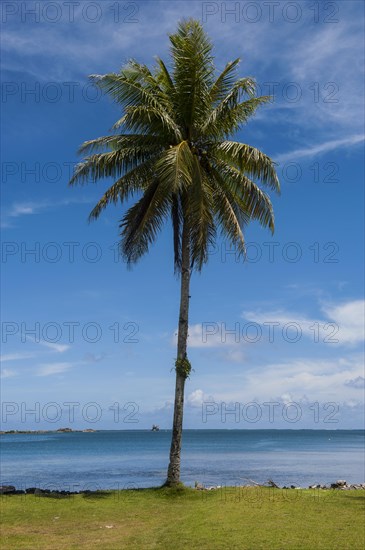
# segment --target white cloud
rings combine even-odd
[[[187,399],[188,406],[189,405],[193,407],[201,407],[202,403],[207,399],[204,395],[203,390],[199,389],[192,391],[188,396]]]
[[[10,354],[5,354],[0,356],[0,361],[2,362],[11,361],[15,361],[28,359],[34,357],[34,353],[14,353]]]
[[[63,353],[69,349],[70,349],[70,346],[66,344],[60,344],[43,341],[39,341],[38,343],[43,346],[48,348],[58,353]]]
[[[31,336],[27,335],[26,338],[27,340],[39,345],[47,348],[57,353],[63,353],[68,350],[70,349],[70,345],[66,344],[62,344],[50,342],[41,339],[37,339]]]
[[[364,31],[362,18],[357,16],[352,10],[357,7],[355,3],[346,2],[346,13],[342,10],[338,24],[316,25],[315,29],[309,27],[293,38],[292,43],[287,42],[283,55],[291,75],[291,79],[299,83],[307,95],[308,101],[301,103],[301,120],[306,126],[310,125],[319,129],[323,127],[326,134],[329,130],[335,136],[336,130],[352,129],[353,134],[363,130],[364,107],[363,66],[364,53],[360,40]],[[318,87],[319,94],[314,92],[314,86]]]
[[[231,381],[235,384],[224,385],[221,381],[211,382],[208,377],[205,383],[217,401],[234,402],[249,402],[257,399],[260,403],[267,401],[278,401],[286,403],[294,401],[321,402],[333,402],[338,403],[352,400],[359,401],[358,389],[347,382],[363,376],[363,366],[364,358],[362,354],[350,355],[337,357],[332,360],[328,359],[309,359],[305,357],[282,361],[275,361],[246,368],[245,371],[231,375]]]
[[[94,23],[90,23],[83,13],[83,6],[76,9],[73,24],[56,24],[28,25],[26,34],[16,26],[8,24],[3,30],[3,43],[6,54],[3,64],[4,69],[28,73],[40,80],[73,81],[81,75],[84,81],[88,74],[103,71],[114,71],[131,57],[153,59],[152,55],[165,53],[168,42],[167,34],[175,29],[177,21],[184,15],[196,15],[198,18],[201,13],[201,4],[174,2],[170,5],[165,2],[154,2],[152,3],[134,3],[139,12],[135,14],[136,23],[122,22],[128,15],[127,11],[121,9],[119,14],[120,20],[119,25],[115,20],[114,11],[99,4],[102,10],[102,18]],[[153,20],[158,20],[158,24],[154,24]]]
[[[11,369],[9,369],[3,368],[5,369],[1,369],[1,378],[4,379],[10,378],[18,375],[19,374],[15,371]]]
[[[339,149],[349,148],[364,142],[365,138],[364,134],[356,134],[340,140],[332,140],[315,145],[311,145],[308,147],[281,154],[275,156],[275,161],[281,163],[291,160],[294,161],[304,158],[310,158],[332,151]]]
[[[51,363],[41,364],[37,370],[36,374],[38,375],[36,376],[47,376],[64,373],[65,372],[69,370],[74,366],[72,363],[68,362],[58,362],[54,363]]]
[[[13,222],[14,219],[24,216],[35,215],[47,210],[54,209],[75,204],[92,204],[97,202],[97,199],[93,200],[89,198],[76,198],[64,199],[57,201],[44,200],[39,202],[30,201],[13,203],[8,209],[4,209],[2,216],[1,226],[4,228],[10,228],[14,227]]]
[[[337,305],[327,305],[322,308],[329,318],[337,323],[340,329],[339,333],[340,343],[351,343],[356,344],[364,341],[365,337],[365,300],[355,300]]]
[[[365,304],[365,300],[356,300],[336,305],[332,304],[322,305],[321,309],[322,313],[326,315],[326,318],[309,318],[301,313],[282,309],[265,311],[259,310],[244,311],[242,315],[243,318],[252,322],[267,326],[267,333],[269,338],[269,325],[275,323],[280,323],[276,326],[272,326],[273,341],[275,339],[275,332],[282,332],[285,326],[288,326],[288,330],[296,331],[300,334],[311,339],[315,342],[320,342],[341,345],[354,345],[363,342],[365,338],[365,324],[364,320]],[[294,339],[295,334],[287,338]],[[293,325],[292,329],[287,325]]]

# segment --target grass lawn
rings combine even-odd
[[[192,489],[151,489],[98,493],[88,496],[77,495],[63,498],[55,498],[31,495],[0,496],[1,510],[1,548],[8,550],[15,549],[46,549],[67,550],[83,548],[110,550],[129,549],[193,549],[219,550],[270,549],[339,549],[363,549],[365,545],[364,518],[365,491],[284,490],[265,488],[236,488],[232,487],[209,491],[199,491]]]

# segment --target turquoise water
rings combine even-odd
[[[251,480],[262,484],[270,478],[280,485],[294,484],[304,486],[315,483],[330,483],[340,478],[352,483],[364,482],[364,430],[185,430],[183,439],[181,480],[188,485],[194,485],[195,480],[211,485],[241,485]],[[102,431],[94,433],[58,433],[41,435],[21,434],[1,435],[1,484],[11,484],[20,489],[33,486],[44,488],[74,490],[159,486],[164,482],[167,467],[171,432],[166,430],[156,432],[137,430],[133,431]]]

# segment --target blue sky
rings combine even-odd
[[[171,232],[168,224],[148,256],[130,271],[117,256],[118,226],[123,210],[111,206],[95,224],[87,224],[87,215],[109,182],[70,189],[67,184],[81,142],[106,134],[121,112],[106,97],[98,97],[86,76],[116,71],[131,57],[152,65],[154,54],[168,59],[168,36],[182,16],[193,16],[203,22],[214,43],[217,69],[222,69],[227,61],[241,57],[240,74],[255,77],[263,94],[274,93],[274,101],[262,109],[236,137],[263,150],[279,163],[282,197],[273,197],[277,227],[274,237],[255,224],[246,230],[247,260],[239,262],[224,241],[218,241],[202,274],[192,276],[189,354],[194,371],[187,383],[185,428],[359,428],[363,426],[364,385],[363,206],[363,101],[363,3],[358,1],[273,3],[167,2],[104,2],[60,3],[2,2],[2,71],[2,375],[1,384],[3,429],[68,426],[120,429],[147,428],[156,422],[166,429],[171,426],[174,383],[175,336],[179,298],[179,281],[174,277]]]

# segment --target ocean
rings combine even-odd
[[[186,485],[194,486],[195,481],[208,485],[219,485],[223,486],[248,484],[252,480],[258,483],[265,483],[269,478],[279,485],[294,485],[304,487],[314,483],[327,484],[343,478],[350,483],[361,483],[365,482],[364,461],[364,450],[365,434],[364,430],[185,430],[183,436],[181,478]],[[0,434],[1,466],[0,484],[15,485],[18,490],[33,487],[76,491],[85,490],[135,488],[158,486],[165,481],[168,460],[171,432],[165,429],[155,432],[145,430],[101,431],[93,433]]]

